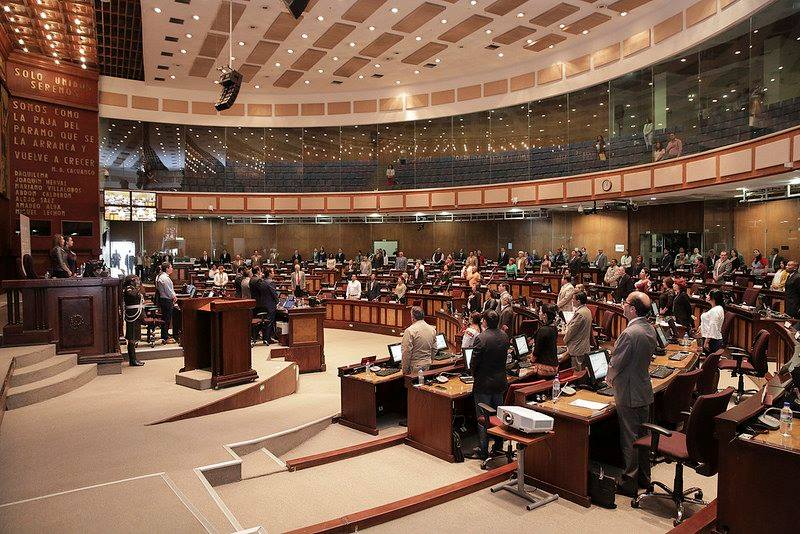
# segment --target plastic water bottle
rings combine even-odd
[[[561,392],[561,388],[560,381],[557,375],[553,378],[552,387],[552,402],[556,402],[559,397]]]
[[[688,328],[684,335],[683,340],[683,346],[686,347],[690,346],[691,342],[688,332]]]
[[[782,435],[788,437],[790,434],[793,422],[793,414],[789,402],[785,402],[783,407],[780,413],[780,430]]]
[[[418,371],[418,385],[424,385],[425,382],[424,375],[422,368],[419,368]]]

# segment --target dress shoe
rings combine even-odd
[[[146,363],[137,359],[129,362],[129,366],[133,367],[136,366],[144,366],[145,364]]]
[[[482,461],[486,459],[487,455],[483,453],[480,447],[475,447],[471,452],[464,454],[464,458],[471,459],[480,460]]]
[[[616,493],[629,497],[633,498],[637,498],[637,490],[633,489],[630,484],[624,483],[619,483],[619,481],[616,485]]]

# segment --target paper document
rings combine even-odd
[[[596,411],[601,410],[609,406],[608,404],[580,399],[577,399],[569,403],[571,405],[592,410]]]

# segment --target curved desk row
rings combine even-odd
[[[411,306],[406,304],[376,301],[358,300],[348,300],[341,298],[323,299],[326,310],[324,326],[328,328],[335,328],[351,330],[356,330],[374,333],[399,336],[411,323]]]

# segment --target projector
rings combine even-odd
[[[497,417],[510,427],[525,433],[534,433],[552,431],[554,418],[530,409],[519,406],[501,406],[497,408]]]

